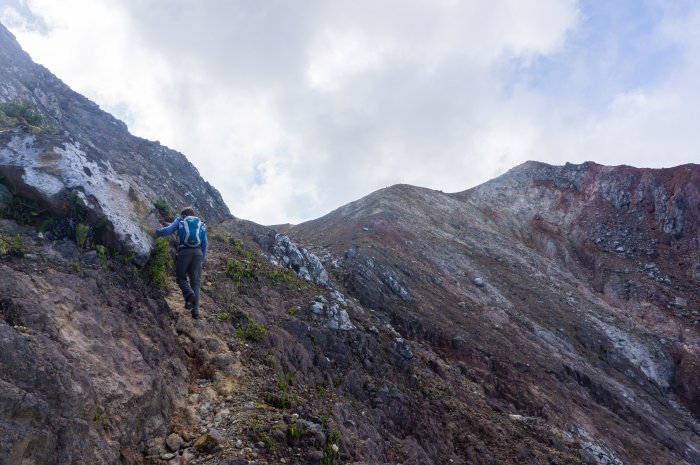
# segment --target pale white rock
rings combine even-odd
[[[58,208],[63,192],[75,189],[88,208],[106,217],[111,224],[118,240],[133,254],[138,263],[144,263],[148,256],[153,245],[152,231],[158,224],[150,201],[137,184],[118,175],[108,162],[100,164],[90,160],[78,142],[65,142],[62,147],[56,146],[49,149],[37,147],[35,135],[15,135],[4,148],[0,149],[0,164],[22,168],[23,172],[21,179],[24,184],[33,189],[49,203],[54,203]]]

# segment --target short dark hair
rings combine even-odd
[[[188,207],[184,207],[181,211],[181,216],[195,216],[195,212],[193,208],[194,207],[189,206]]]

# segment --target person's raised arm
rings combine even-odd
[[[158,228],[155,232],[157,237],[160,237],[169,235],[173,233],[177,230],[178,226],[182,219],[179,215],[169,226],[159,229]]]

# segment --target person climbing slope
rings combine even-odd
[[[177,231],[179,243],[177,249],[177,254],[175,263],[177,283],[182,292],[186,309],[191,309],[191,314],[194,319],[199,318],[199,302],[202,266],[206,259],[207,249],[206,224],[196,216],[193,207],[184,207],[177,218],[168,226],[155,231],[157,237],[167,236]]]

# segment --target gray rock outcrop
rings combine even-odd
[[[274,244],[272,250],[272,259],[274,263],[296,271],[301,278],[321,286],[329,286],[330,284],[328,272],[326,271],[321,262],[316,256],[305,249],[299,247],[287,236],[283,234],[276,234]]]

